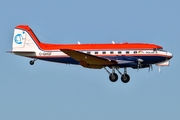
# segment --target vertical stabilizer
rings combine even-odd
[[[12,47],[12,51],[34,51],[39,50],[39,46],[38,48],[39,43],[40,43],[38,39],[33,32],[28,26],[24,25],[18,25],[20,26],[16,26],[14,30],[13,40]]]

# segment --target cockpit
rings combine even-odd
[[[155,48],[152,50],[155,51],[168,52],[166,51],[162,48],[157,48],[159,49]]]
[[[157,51],[168,52],[166,51],[162,48],[160,48],[156,50],[159,50]]]
[[[167,59],[171,59],[173,56],[171,53],[166,51],[162,48],[154,48],[153,51],[157,53],[160,53],[166,55]]]

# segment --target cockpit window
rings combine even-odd
[[[156,50],[165,52],[167,51],[163,50],[163,48],[160,48]]]

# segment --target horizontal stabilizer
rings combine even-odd
[[[36,52],[32,51],[8,51],[6,52],[11,53],[22,56],[30,56],[28,57],[32,56],[36,56]]]
[[[6,51],[9,53],[28,53],[26,54],[31,53],[36,53],[33,51]]]

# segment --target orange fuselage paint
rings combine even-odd
[[[18,29],[21,29],[27,31],[35,42],[40,48],[41,49],[45,51],[50,50],[68,49],[79,50],[147,50],[158,49],[162,49],[162,47],[158,45],[153,44],[141,43],[118,43],[112,44],[114,43],[98,44],[49,44],[40,42],[37,37],[36,37],[34,33],[29,26],[21,25],[15,27]]]

